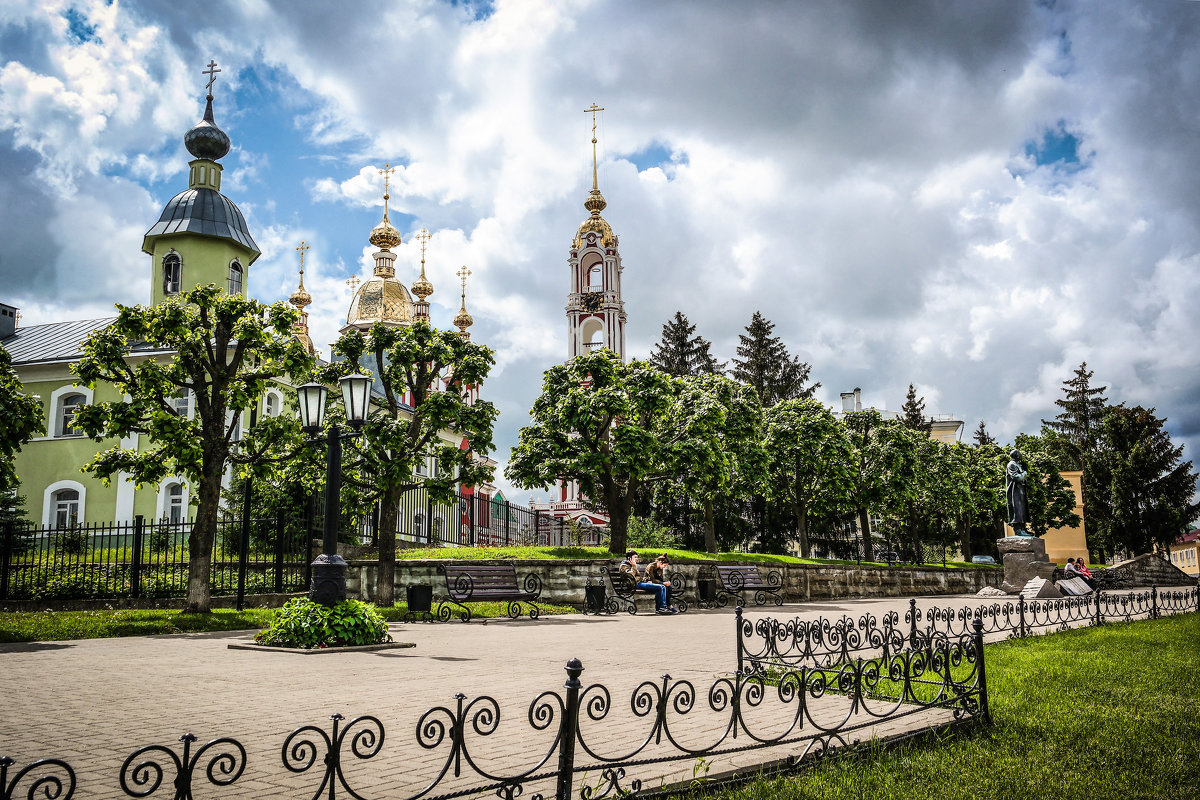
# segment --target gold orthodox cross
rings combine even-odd
[[[385,184],[384,197],[385,204],[384,219],[388,220],[388,202],[390,198],[389,189],[390,183],[389,178],[396,171],[389,163],[385,163],[385,168],[378,170],[379,174],[383,175]]]
[[[305,257],[306,253],[310,248],[303,239],[295,249],[300,255],[300,275],[303,276],[305,264]]]
[[[352,292],[356,291],[357,288],[361,282],[357,275],[355,275],[345,281],[346,284],[350,287]]]
[[[212,87],[215,81],[216,73],[222,72],[217,66],[215,60],[210,60],[207,70],[201,72],[203,74],[208,75],[209,79],[206,88],[207,93],[210,97],[212,93]]]
[[[467,278],[473,273],[464,265],[455,273],[460,279],[462,286],[462,295],[465,299],[465,286]]]
[[[591,113],[593,117],[592,135],[593,153],[593,190],[598,192],[597,156],[596,147],[597,143],[596,132],[596,112],[606,110],[593,102],[590,108],[583,110],[587,113]]]
[[[423,227],[419,234],[415,234],[413,238],[421,242],[421,262],[424,266],[426,254],[426,244],[433,236]]]

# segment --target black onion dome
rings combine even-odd
[[[231,145],[228,135],[217,126],[214,119],[212,101],[213,97],[209,94],[203,119],[185,134],[184,140],[186,149],[196,158],[218,160],[229,152]]]
[[[209,188],[192,188],[179,193],[167,203],[158,222],[146,233],[143,251],[152,252],[149,241],[151,237],[182,233],[192,233],[229,239],[252,251],[255,259],[261,253],[250,234],[243,215],[233,202],[217,191]]]

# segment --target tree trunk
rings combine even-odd
[[[610,536],[609,551],[614,554],[623,556],[628,549],[627,540],[628,521],[631,509],[632,489],[623,495],[616,486],[609,486],[604,489],[605,502],[610,518],[609,526]]]
[[[973,556],[970,533],[970,526],[965,520],[960,523],[959,535],[960,547],[963,561],[970,563]]]
[[[713,501],[711,497],[706,497],[704,501],[705,533],[705,548],[708,553],[716,554],[718,550],[717,542],[715,534],[715,518],[713,506]]]
[[[205,473],[202,477],[199,485],[197,514],[188,539],[189,560],[187,596],[184,613],[211,613],[211,563],[212,551],[217,529],[222,471],[205,464]]]
[[[394,589],[396,557],[396,533],[399,528],[398,521],[399,505],[403,490],[394,486],[386,491],[381,502],[378,542],[377,586],[374,601],[379,607],[392,607],[395,603],[395,593]]]
[[[803,506],[797,505],[793,505],[793,510],[797,518],[797,525],[796,532],[798,541],[800,546],[801,556],[806,559],[811,557],[811,548],[808,536],[806,510]]]
[[[871,534],[868,516],[866,509],[858,509],[858,517],[861,534],[863,551],[862,556],[862,560],[867,561],[874,561],[874,556],[871,538]]]

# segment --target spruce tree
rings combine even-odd
[[[982,447],[988,445],[993,445],[997,444],[997,440],[987,431],[984,421],[980,420],[979,424],[973,435],[976,446]]]
[[[739,336],[740,341],[731,374],[733,378],[753,388],[759,396],[764,407],[770,407],[784,400],[811,397],[821,383],[806,386],[812,366],[789,354],[786,346],[779,337],[771,336],[775,325],[764,318],[757,310],[746,328],[746,334]]]
[[[925,408],[924,397],[917,399],[914,385],[910,383],[907,392],[906,399],[902,407],[902,421],[906,427],[922,433],[928,437],[932,428],[932,419],[925,414]]]
[[[673,319],[663,325],[662,340],[655,347],[650,359],[652,363],[662,371],[676,377],[704,374],[723,374],[724,364],[716,361],[711,352],[711,342],[695,334],[696,327],[678,310]]]
[[[1091,387],[1091,379],[1095,372],[1087,370],[1087,363],[1083,361],[1075,371],[1073,377],[1063,381],[1063,397],[1054,401],[1062,410],[1053,421],[1042,419],[1043,425],[1066,439],[1070,445],[1070,456],[1077,469],[1086,471],[1089,457],[1095,450],[1096,433],[1104,416],[1107,403],[1104,393],[1108,386]]]

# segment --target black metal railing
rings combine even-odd
[[[979,625],[974,632],[955,641],[945,640],[932,650],[906,650],[825,668],[804,666],[769,673],[720,675],[705,689],[667,675],[638,684],[626,703],[617,704],[606,685],[582,683],[583,664],[576,658],[567,662],[563,691],[550,689],[536,696],[516,722],[501,726],[501,704],[491,696],[454,695],[453,702],[428,709],[416,722],[414,739],[396,748],[409,765],[405,780],[413,789],[387,792],[388,798],[439,800],[488,794],[511,800],[520,796],[594,800],[630,793],[669,794],[686,789],[688,767],[724,756],[778,747],[774,759],[793,769],[838,747],[849,747],[870,736],[872,726],[920,715],[910,727],[925,730],[989,718],[982,633]],[[313,774],[308,786],[297,787],[297,796],[375,798],[362,766],[348,771],[344,767],[384,755],[385,724],[377,715],[363,715],[350,720],[334,713],[328,726],[304,725],[283,739],[280,749],[283,769],[296,775]],[[162,788],[179,799],[202,789],[209,797],[217,793],[198,784],[229,787],[245,776],[278,784],[267,763],[249,763],[245,746],[225,735],[192,751],[195,735],[181,736],[181,752],[156,744],[140,748],[125,759],[118,773],[120,789],[128,796],[147,797]],[[70,800],[77,786],[77,772],[64,759],[33,761],[8,778],[13,759],[0,759],[0,796]],[[549,742],[514,755],[512,741]],[[436,759],[411,757],[419,751],[436,753]],[[99,795],[103,787],[87,786],[88,795]]]
[[[602,537],[600,532],[591,528],[575,528],[544,512],[518,505],[501,498],[494,498],[458,490],[452,503],[437,503],[422,486],[406,491],[401,497],[398,518],[398,528],[394,533],[398,539],[416,545],[482,547],[517,546],[600,546]]]
[[[77,524],[68,528],[16,525],[0,528],[0,602],[95,599],[176,597],[186,595],[192,522],[147,522],[140,515],[130,522]],[[214,595],[238,593],[241,571],[245,576],[240,585],[249,593],[292,592],[307,589],[308,541],[311,533],[287,526],[281,518],[251,519],[245,534],[248,547],[243,548],[243,527],[240,518],[220,518],[211,553],[211,591]]]

